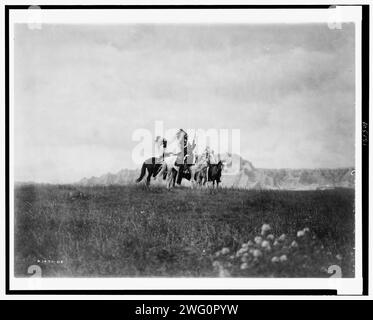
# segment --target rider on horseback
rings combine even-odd
[[[196,172],[200,172],[206,169],[206,178],[208,181],[208,172],[207,168],[211,165],[209,164],[216,164],[216,160],[214,152],[215,151],[208,146],[207,146],[204,151],[197,159],[196,168]]]
[[[178,169],[177,183],[181,184],[182,177],[191,180],[191,173],[190,166],[194,164],[193,161],[193,152],[196,146],[195,139],[193,139],[193,143],[188,142],[188,136],[187,132],[182,129],[179,129],[176,134],[174,139],[171,139],[170,143],[168,144],[166,139],[159,136],[157,136],[155,140],[156,146],[156,156],[152,158],[153,164],[162,164],[156,175],[163,174],[163,179],[167,173],[167,168],[165,161],[165,157],[172,156],[176,156],[176,161],[174,164]],[[168,146],[170,150],[165,151]],[[154,180],[156,177],[154,175]]]
[[[193,163],[193,150],[194,150],[196,146],[195,140],[194,138],[192,144],[188,142],[188,136],[187,132],[182,129],[180,129],[177,133],[176,135],[178,140],[179,140],[180,146],[181,151],[178,156],[176,165],[179,167],[179,170],[177,178],[177,184],[180,184],[183,177],[187,178],[189,181],[191,177],[191,172],[190,167]]]
[[[153,164],[158,163],[162,163],[164,160],[165,155],[167,146],[167,141],[166,139],[159,136],[157,136],[155,140],[155,153],[153,158],[152,156],[152,160]]]

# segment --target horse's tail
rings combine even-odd
[[[145,176],[146,170],[145,162],[144,162],[141,169],[141,173],[139,178],[135,180],[137,181],[135,182],[140,182],[143,178]]]

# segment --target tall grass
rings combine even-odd
[[[179,188],[169,191],[162,187],[146,189],[141,186],[78,187],[61,185],[26,185],[15,187],[15,276],[25,276],[28,265],[40,264],[44,276],[54,277],[141,276],[174,276],[213,277],[218,275],[213,266],[215,252],[226,246],[233,251],[239,249],[242,244],[257,235],[263,223],[271,224],[273,235],[278,236],[284,233],[290,236],[296,236],[297,231],[307,227],[323,247],[320,253],[311,246],[297,255],[279,270],[266,260],[253,266],[247,276],[318,277],[330,276],[324,270],[332,264],[340,264],[344,276],[350,277],[354,275],[354,191],[345,189],[318,191],[262,191],[231,189],[214,190]],[[335,259],[338,254],[343,259]]]

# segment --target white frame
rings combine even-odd
[[[30,10],[10,10],[9,23],[9,52],[10,72],[9,76],[10,100],[10,155],[10,184],[9,188],[10,204],[10,290],[106,290],[189,289],[201,290],[206,289],[216,290],[225,289],[337,289],[339,294],[362,294],[362,246],[361,169],[361,95],[361,7],[339,7],[335,9],[246,9],[213,10],[208,9],[198,10],[167,10],[167,16],[161,9],[151,10],[127,10],[123,9],[115,10],[100,10],[99,15],[97,10],[72,9],[54,10],[42,10],[40,17],[30,19]],[[339,279],[335,278],[324,279],[314,278],[180,278],[33,278],[15,278],[13,274],[14,266],[13,227],[14,223],[13,192],[13,125],[14,121],[13,76],[13,58],[14,46],[12,41],[14,29],[12,24],[33,22],[48,23],[103,23],[241,23],[308,23],[312,22],[325,23],[331,22],[331,16],[337,13],[342,22],[355,22],[356,90],[356,126],[355,164],[356,174],[355,241],[356,245],[355,258],[355,278],[348,279],[344,278]],[[34,18],[36,12],[32,12]]]

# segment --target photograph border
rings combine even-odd
[[[9,174],[9,67],[9,18],[10,10],[20,10],[29,9],[28,5],[5,5],[5,159],[5,242],[6,246],[5,251],[6,255],[5,264],[5,294],[10,295],[23,295],[27,294],[34,295],[272,295],[276,296],[291,295],[310,295],[314,296],[325,295],[338,295],[337,289],[322,289],[318,290],[310,289],[246,289],[242,290],[236,289],[205,289],[177,290],[173,289],[137,290],[64,290],[10,290],[9,234],[10,224]],[[369,253],[369,213],[368,208],[369,190],[368,186],[369,176],[369,153],[368,136],[369,112],[369,5],[355,5],[362,8],[361,42],[362,48],[361,52],[362,110],[362,120],[363,125],[362,138],[362,250],[362,276],[363,286],[362,295],[368,295],[369,275],[368,265]],[[139,9],[176,9],[180,10],[187,9],[279,9],[327,9],[338,4],[329,5],[41,5],[40,8],[49,10],[58,9],[95,9],[124,10]]]

